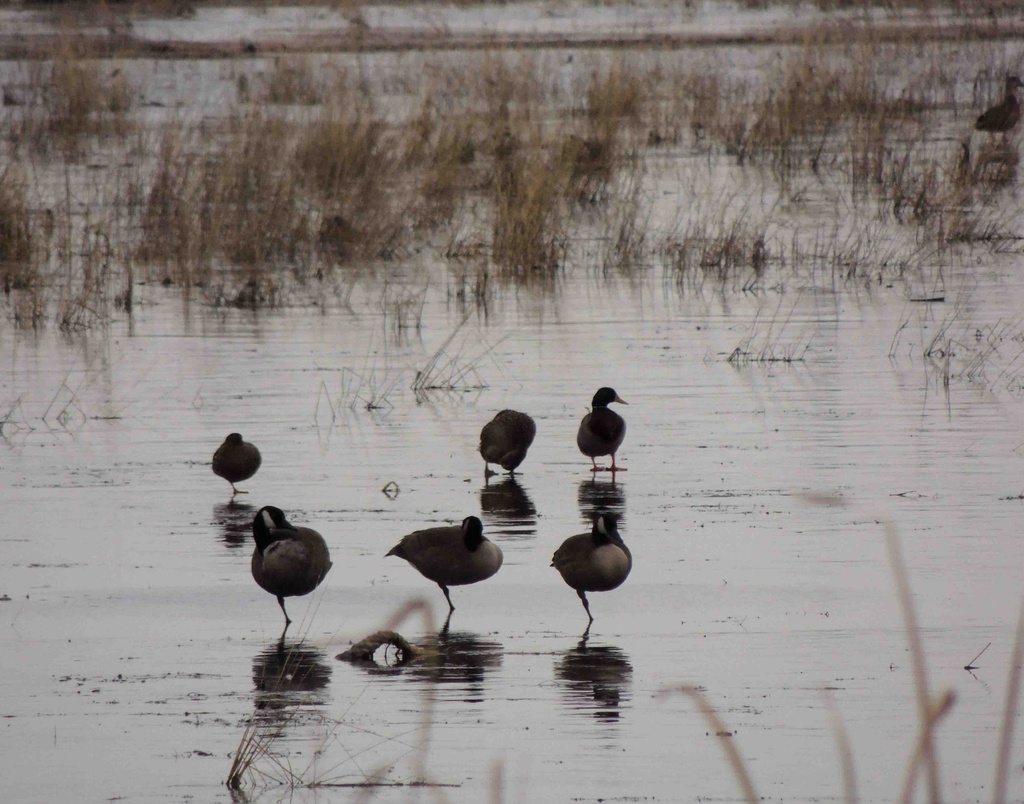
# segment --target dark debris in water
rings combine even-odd
[[[356,643],[342,653],[336,656],[338,660],[354,662],[374,662],[374,654],[382,645],[389,645],[395,648],[397,652],[396,664],[400,665],[413,661],[422,651],[410,643],[398,633],[393,631],[377,631]]]

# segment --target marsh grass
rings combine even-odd
[[[644,193],[644,167],[634,161],[634,169],[617,177],[618,184],[613,193],[614,200],[602,221],[605,231],[602,240],[604,246],[601,259],[605,271],[615,269],[627,275],[632,275],[646,263],[649,247],[648,239],[650,204]]]
[[[150,182],[141,214],[141,237],[135,254],[138,260],[164,266],[164,276],[186,286],[207,277],[200,267],[208,264],[206,256],[212,248],[209,227],[204,225],[206,217],[203,208],[197,205],[202,201],[201,191],[205,184],[200,161],[194,158],[186,134],[180,126],[167,126],[158,145],[154,175]]]
[[[772,363],[792,363],[802,361],[813,337],[814,329],[805,324],[795,336],[789,332],[797,306],[796,301],[789,310],[783,314],[783,297],[780,296],[771,316],[764,320],[763,309],[759,309],[751,324],[750,331],[728,357],[726,361],[736,367],[744,366],[753,363],[765,364]]]
[[[288,167],[290,152],[290,128],[284,121],[257,113],[236,118],[230,122],[226,140],[231,143],[217,154],[203,187],[209,187],[209,200],[217,214],[211,216],[211,237],[228,260],[236,264],[254,266],[275,263],[290,266],[309,263],[310,213],[301,196],[299,183]]]
[[[105,306],[112,300],[110,289],[115,269],[111,241],[104,231],[85,228],[81,233],[81,240],[79,245],[80,273],[64,287],[64,292],[58,300],[57,321],[60,331],[69,332],[90,328],[109,319],[109,313]]]
[[[342,370],[340,382],[341,388],[338,405],[354,409],[358,407],[370,412],[391,410],[395,405],[389,400],[402,378],[404,372],[368,365],[360,373],[347,368]]]
[[[645,106],[645,96],[642,78],[636,70],[621,62],[613,64],[606,72],[596,74],[592,77],[585,94],[586,106],[586,115],[596,131],[601,131],[613,137],[615,132],[625,123],[638,123]]]
[[[493,190],[493,213],[492,258],[501,271],[501,278],[528,285],[537,281],[546,282],[563,263],[568,245],[570,217],[566,199],[569,179],[564,151],[550,154],[538,147],[518,149],[509,155],[497,175]]]
[[[22,310],[21,305],[15,304],[15,317],[20,326],[35,325],[41,316],[41,286],[38,238],[33,214],[28,202],[25,181],[11,165],[7,165],[0,174],[0,280],[5,295],[28,296],[31,300],[28,311]]]
[[[485,344],[468,358],[464,356],[464,351],[474,336],[470,333],[464,333],[463,329],[469,320],[467,316],[459,323],[431,356],[422,369],[417,371],[411,387],[418,396],[431,391],[453,391],[486,388],[487,384],[479,370],[480,364],[484,358],[491,354],[500,341],[492,345]],[[452,347],[458,341],[458,346]]]
[[[428,101],[422,106],[419,114],[412,119],[406,129],[402,150],[402,169],[413,173],[416,193],[413,215],[418,229],[433,229],[452,220],[461,204],[465,203],[467,194],[475,181],[478,145],[480,139],[479,126],[473,119],[450,119],[439,113],[434,104]]]
[[[29,62],[22,65],[21,83],[15,91],[19,102],[16,108],[4,116],[6,137],[14,143],[28,147],[34,154],[45,155],[56,152],[67,158],[76,159],[85,155],[90,142],[111,137],[122,138],[132,129],[129,114],[133,105],[133,91],[123,70],[107,62],[86,58],[77,50],[71,37],[63,38],[52,59],[47,62]]]
[[[429,283],[417,285],[386,280],[380,295],[378,305],[384,320],[384,327],[397,336],[405,331],[420,332],[422,327],[422,317],[429,287]]]
[[[514,125],[536,123],[544,108],[547,94],[542,75],[542,69],[534,55],[523,53],[504,54],[499,51],[489,51],[478,63],[466,91],[474,104],[482,107],[484,118],[488,123],[492,134],[498,134]]]
[[[368,107],[350,108],[335,104],[325,108],[322,113],[300,127],[294,151],[293,173],[302,184],[309,202],[320,210],[321,220],[332,222],[329,226],[322,225],[319,232],[319,250],[337,263],[360,257],[389,258],[401,246],[409,231],[404,217],[413,204],[413,193],[409,183],[400,180],[400,136]]]
[[[868,46],[860,46],[839,59],[830,50],[812,43],[795,50],[770,71],[760,86],[754,87],[711,74],[677,76],[675,94],[686,97],[684,106],[696,139],[710,143],[718,142],[741,165],[751,161],[771,166],[777,178],[785,180],[802,168],[816,172],[835,164],[839,144],[845,135],[851,157],[851,172],[855,182],[879,177],[879,163],[887,141],[905,136],[897,133],[907,126],[917,126],[928,104],[923,98],[901,90],[898,94],[881,84],[871,66],[879,56]]]
[[[168,276],[181,284],[206,283],[218,261],[251,269],[242,282],[250,288],[274,284],[263,275],[265,264],[274,263],[298,270],[311,264],[311,215],[299,192],[299,183],[288,168],[289,130],[285,123],[257,112],[228,120],[223,138],[207,149],[204,139],[188,139],[179,128],[167,128],[160,145],[157,165],[141,216],[143,233],[135,256],[141,261],[163,265]]]
[[[755,222],[733,196],[726,196],[692,211],[688,220],[677,224],[662,242],[659,249],[667,269],[667,276],[677,287],[698,290],[709,284],[717,290],[737,289],[749,290],[757,286],[764,276],[770,256],[767,244],[767,224],[763,221]]]
[[[175,282],[206,284],[226,267],[236,270],[240,306],[258,305],[277,297],[280,279],[271,276],[270,266],[285,267],[301,280],[323,275],[331,266],[391,254],[408,229],[402,215],[411,203],[411,193],[401,194],[394,159],[396,143],[381,120],[361,112],[343,113],[333,106],[300,125],[257,109],[230,117],[218,130],[197,136],[174,125],[164,131],[141,219],[143,233],[135,256],[142,262],[161,264]]]
[[[576,62],[531,53],[490,51],[468,56],[464,69],[430,61],[416,75],[397,67],[381,78],[361,71],[359,83],[346,81],[344,71],[309,55],[280,56],[264,74],[232,65],[229,80],[247,80],[249,103],[199,121],[169,115],[134,139],[103,140],[136,124],[127,64],[83,58],[68,44],[49,62],[26,63],[3,129],[14,150],[38,139],[43,150],[31,149],[31,182],[49,181],[64,163],[95,153],[137,164],[124,187],[118,174],[98,203],[127,210],[98,227],[110,244],[80,234],[83,217],[69,192],[64,206],[46,201],[57,217],[55,239],[39,237],[40,201],[3,235],[8,249],[20,249],[31,234],[32,260],[11,260],[6,280],[27,283],[26,265],[37,264],[41,292],[9,301],[9,319],[33,321],[50,305],[61,305],[57,318],[70,330],[102,321],[109,310],[132,310],[136,277],[203,289],[215,303],[251,307],[278,304],[299,284],[322,296],[329,285],[344,288],[382,262],[428,252],[444,262],[463,299],[481,305],[509,286],[555,294],[568,268],[625,272],[654,261],[665,265],[677,288],[746,292],[772,281],[778,288],[808,280],[830,286],[900,272],[895,263],[918,263],[917,249],[946,249],[1013,236],[1014,216],[998,210],[1017,180],[1016,152],[990,139],[966,144],[936,135],[936,105],[941,99],[959,113],[955,79],[944,64],[934,64],[923,81],[904,87],[877,66],[907,52],[904,46],[827,45],[811,31],[805,44],[787,47],[757,77],[670,60],[576,55]],[[709,174],[726,183],[738,206],[724,215],[706,188],[686,193],[679,223],[659,224],[665,147],[653,177],[645,168],[647,149],[681,144],[687,127],[694,137],[678,157],[706,160]],[[786,242],[780,231],[796,231],[804,194],[833,205],[834,214],[907,228],[919,242],[901,257],[876,237],[833,236],[828,226]],[[90,276],[61,284],[46,276],[50,252],[60,272],[78,271],[79,254],[93,263]],[[986,100],[1000,70],[993,60],[975,79],[975,95]],[[96,283],[102,261],[128,263],[112,282]],[[94,305],[80,290],[101,286],[114,303]],[[45,132],[54,124],[69,136],[65,145]],[[756,217],[742,210],[761,206]]]
[[[264,78],[261,99],[268,104],[312,106],[322,103],[330,91],[323,80],[317,76],[316,69],[310,57],[303,55],[290,55],[275,58],[272,68]]]

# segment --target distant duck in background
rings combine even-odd
[[[212,464],[213,472],[230,483],[234,494],[248,493],[235,487],[235,483],[249,479],[256,473],[261,464],[261,455],[259,451],[253,444],[244,441],[240,433],[230,433],[213,455]]]
[[[406,560],[425,577],[438,585],[444,594],[452,612],[455,608],[451,600],[448,587],[471,584],[490,578],[499,570],[503,562],[502,550],[483,535],[482,521],[473,515],[465,518],[460,526],[443,526],[419,530],[405,536],[385,556],[393,555]]]
[[[259,586],[276,597],[285,618],[285,630],[291,622],[285,607],[284,597],[303,596],[317,588],[332,567],[328,548],[324,539],[317,531],[304,527],[296,527],[289,522],[281,509],[266,505],[258,511],[253,520],[253,536],[256,544],[251,563],[252,576]]]
[[[1017,126],[1020,119],[1020,104],[1016,94],[1016,89],[1024,85],[1017,76],[1010,75],[1005,78],[1005,94],[1003,100],[998,104],[990,108],[978,117],[975,126],[975,130],[991,133],[999,133],[1005,135]]]
[[[524,460],[536,434],[535,422],[529,415],[513,410],[506,409],[499,412],[482,429],[480,435],[479,452],[485,461],[485,475],[494,474],[489,468],[489,463],[497,463],[507,472],[512,473]]]
[[[581,452],[592,460],[592,472],[602,471],[605,467],[599,467],[594,458],[607,455],[611,456],[611,472],[626,471],[615,464],[615,453],[622,444],[626,430],[626,423],[620,415],[607,407],[611,403],[627,404],[612,388],[602,387],[595,394],[592,401],[592,409],[581,421],[577,435],[577,445]]]

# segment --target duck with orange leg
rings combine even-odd
[[[592,410],[583,417],[577,433],[577,444],[580,451],[592,461],[592,473],[609,469],[613,472],[626,470],[616,465],[615,456],[624,439],[626,431],[626,423],[620,415],[607,406],[612,403],[627,404],[611,387],[602,387],[595,394],[592,401]],[[611,467],[597,466],[595,458],[611,455]]]
[[[261,454],[256,446],[243,440],[242,436],[238,433],[230,433],[214,454],[212,460],[212,468],[214,473],[228,481],[231,485],[234,494],[248,493],[235,487],[235,483],[247,480],[255,474],[261,465]]]

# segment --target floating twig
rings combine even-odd
[[[964,666],[964,670],[970,671],[978,669],[974,664],[986,650],[990,647],[992,643],[990,641],[968,664]]]
[[[336,656],[338,660],[357,662],[372,662],[374,653],[383,645],[392,645],[397,651],[396,665],[405,664],[413,660],[421,653],[420,649],[414,646],[398,633],[391,630],[381,630],[370,635],[349,647],[346,651]]]

